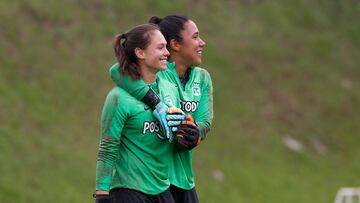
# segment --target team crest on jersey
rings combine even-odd
[[[199,83],[195,83],[194,81],[193,86],[193,92],[194,96],[200,96],[201,92],[200,94],[201,91],[200,90],[200,84]]]

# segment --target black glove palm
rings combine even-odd
[[[177,137],[178,143],[182,145],[185,149],[190,150],[200,144],[200,135],[199,128],[195,125],[194,120],[188,113],[186,116],[186,120],[181,122],[181,123],[178,127]]]

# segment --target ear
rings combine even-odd
[[[175,39],[171,39],[170,42],[170,50],[179,51],[181,44],[177,41]]]
[[[141,49],[139,48],[135,48],[134,52],[135,52],[136,57],[139,59],[144,59],[145,57],[145,52]]]

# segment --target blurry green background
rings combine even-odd
[[[194,151],[194,169],[200,201],[206,203],[230,202],[243,203],[332,203],[338,189],[345,186],[352,187],[360,186],[360,16],[360,3],[356,0],[225,0],[221,1],[199,0],[160,0],[146,1],[136,0],[126,1],[104,0],[2,0],[0,6],[0,202],[35,203],[44,202],[93,202],[91,195],[95,187],[95,168],[99,135],[99,123],[102,106],[107,93],[113,85],[107,72],[115,60],[112,48],[113,37],[135,25],[145,23],[151,15],[185,14],[192,18],[197,24],[202,37],[206,42],[202,67],[209,71],[213,79],[215,116],[212,130],[205,142]]]

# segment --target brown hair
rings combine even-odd
[[[155,30],[159,30],[160,31],[158,26],[151,23],[146,24],[140,25],[133,28],[124,34],[120,34],[115,37],[115,41],[114,46],[115,55],[119,64],[119,69],[120,73],[125,74],[130,76],[134,79],[139,79],[141,77],[138,65],[138,60],[135,54],[135,48],[145,49],[150,43],[151,39],[151,32]]]

